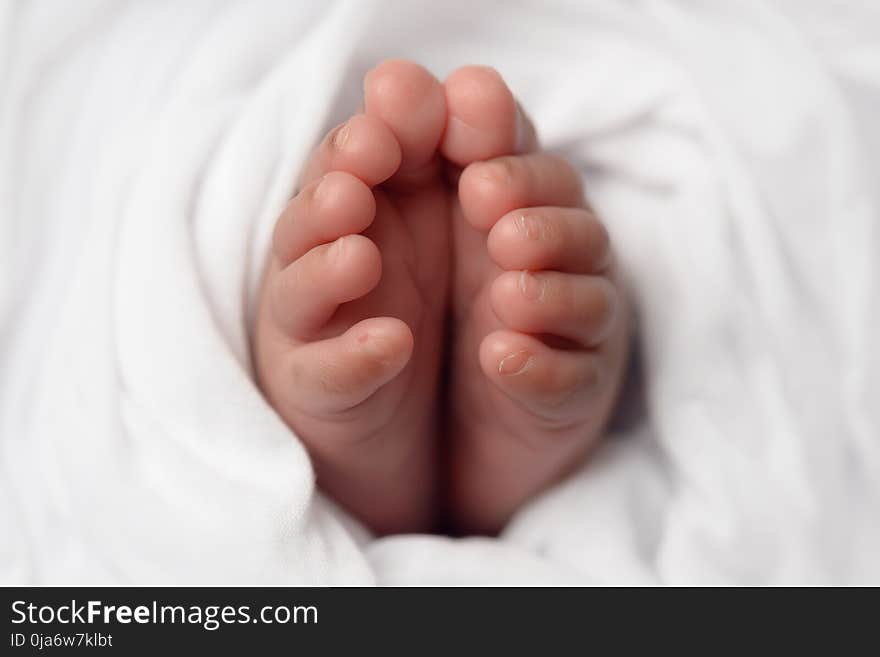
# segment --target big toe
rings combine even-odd
[[[422,169],[433,162],[446,122],[446,104],[443,88],[437,79],[421,66],[407,60],[387,60],[380,64],[366,75],[364,82],[365,111],[369,115],[376,116],[385,122],[399,142],[402,156],[400,173],[410,173]]]
[[[535,137],[531,124],[520,110],[512,93],[498,72],[493,68],[478,66],[466,66],[458,69],[451,74],[444,83],[446,103],[448,114],[447,125],[441,145],[441,152],[450,161],[462,167],[474,162],[534,149]]]

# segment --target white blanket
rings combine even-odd
[[[879,583],[880,570],[880,295],[876,257],[880,250],[880,7],[874,2],[589,1],[516,3],[462,2],[129,2],[83,0],[0,4],[0,582],[16,583]],[[356,108],[362,73],[386,56],[410,56],[442,76],[459,64],[496,65],[532,114],[546,146],[564,153],[582,168],[589,195],[610,228],[639,313],[639,365],[624,402],[630,408],[596,461],[522,510],[497,540],[404,536],[375,540],[316,490],[306,452],[259,394],[253,380],[247,336],[269,231],[311,146],[329,124]]]

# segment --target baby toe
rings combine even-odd
[[[551,271],[533,272],[504,272],[494,281],[490,290],[490,298],[493,310],[500,321],[510,329],[534,335],[547,334],[570,340],[581,346],[590,347],[600,344],[612,333],[617,324],[619,300],[615,286],[605,277],[568,274]]]
[[[443,90],[439,82],[423,67],[405,60],[388,60],[380,64],[366,75],[364,82],[365,111],[367,115],[382,120],[396,138],[402,151],[401,174],[410,174],[424,168],[432,163],[446,123],[446,108]]]
[[[608,232],[591,211],[581,208],[547,207],[536,207],[515,210],[504,215],[493,227],[488,236],[487,246],[490,255],[498,266],[506,270],[542,270],[547,269],[582,274],[603,272],[609,266],[611,253]]]
[[[269,289],[272,315],[283,332],[294,339],[310,339],[330,319],[340,305],[364,296],[377,286],[381,277],[382,267],[381,255],[375,243],[363,235],[356,234],[341,237],[333,242],[315,247],[272,277]]]
[[[569,163],[562,159],[546,153],[534,153],[517,156],[506,156],[483,162],[476,162],[466,167],[460,176],[458,191],[464,216],[472,226],[482,231],[489,231],[503,215],[520,208],[548,205],[571,207],[580,207],[584,205],[580,175]]]
[[[303,177],[304,184],[314,181],[332,171],[343,171],[352,174],[369,186],[373,186],[383,182],[392,176],[399,168],[401,161],[401,149],[393,133],[383,121],[375,117],[361,114],[352,117],[329,132],[312,154]]]
[[[345,235],[363,232],[372,222],[376,213],[376,200],[371,190],[361,179],[342,171],[333,171],[307,186],[290,201],[276,223],[273,238],[273,252],[284,267],[315,247],[333,241]]]
[[[465,166],[473,162],[512,154],[533,148],[536,140],[531,123],[520,110],[510,90],[498,72],[490,67],[468,66],[457,69],[445,80],[444,87],[448,115],[446,128],[441,145],[441,151],[448,160],[460,166]]]
[[[501,330],[488,335],[481,344],[479,354],[481,368],[489,380],[506,395],[517,402],[546,424],[561,428],[573,421],[582,420],[584,402],[595,396],[603,387],[602,360],[598,355],[588,351],[552,349],[536,338],[513,331]]]

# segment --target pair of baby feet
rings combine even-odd
[[[534,132],[501,77],[491,68],[459,68],[442,84],[416,63],[397,60],[384,62],[365,76],[363,111],[331,131],[311,155],[300,190],[277,219],[253,343],[258,380],[267,399],[309,450],[320,487],[379,534],[433,530],[442,519],[453,532],[496,533],[523,502],[579,465],[594,446],[614,404],[626,360],[628,313],[611,262],[607,231],[585,205],[579,174],[564,160],[538,150]]]

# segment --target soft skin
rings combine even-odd
[[[330,132],[313,152],[298,192],[277,220],[253,344],[258,379],[266,397],[309,450],[320,487],[379,534],[435,530],[442,515],[448,528],[461,533],[496,533],[525,501],[582,463],[596,443],[612,409],[625,365],[629,315],[612,261],[608,233],[584,202],[579,174],[561,158],[539,151],[534,131],[498,73],[485,67],[461,67],[442,84],[417,64],[396,59],[382,63],[364,78],[364,110]]]

